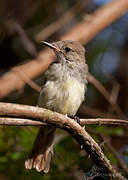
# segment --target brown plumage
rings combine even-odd
[[[85,62],[85,51],[84,47],[77,42],[69,41],[59,41],[51,44],[44,42],[43,43],[53,49],[57,57],[53,64],[51,64],[49,68],[46,72],[44,76],[45,76],[45,83],[40,94],[39,101],[39,106],[45,108],[64,114],[68,115],[73,116],[75,115],[79,107],[83,101],[86,87],[88,68],[87,64]],[[53,145],[55,133],[55,127],[48,125],[50,126],[45,126],[41,127],[36,138],[32,148],[25,163],[26,170],[27,169],[35,168],[38,172],[43,171],[46,173],[49,171],[50,165],[51,156],[53,152]]]
[[[30,152],[28,156],[28,158],[25,163],[26,170],[27,169],[35,168],[38,172],[39,172],[43,170],[46,174],[49,171],[50,165],[51,156],[53,152],[53,141],[55,133],[55,129],[54,127],[46,126],[47,127],[43,126],[45,127],[41,127],[36,138],[31,151]]]

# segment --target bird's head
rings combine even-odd
[[[83,46],[79,43],[74,41],[68,40],[64,40],[66,41],[59,41],[51,43],[45,42],[46,41],[41,41],[44,45],[49,47],[49,48],[53,49],[57,57],[56,60],[56,62],[61,63],[67,62],[68,63],[81,63],[81,64],[85,63],[85,50]]]

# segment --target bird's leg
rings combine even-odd
[[[80,118],[77,116],[72,116],[74,115],[70,116],[69,117],[73,119],[79,124],[80,124]]]

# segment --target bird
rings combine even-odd
[[[87,84],[88,66],[86,62],[85,53],[85,48],[78,42],[70,40],[66,40],[60,41],[50,43],[42,41],[43,44],[53,50],[56,56],[55,60],[52,62],[47,70],[44,74],[44,84],[43,82],[41,93],[40,92],[38,103],[39,107],[45,108],[62,114],[71,117],[75,117],[76,114],[80,106],[85,99],[85,95]],[[40,127],[32,148],[25,162],[25,168],[30,169],[35,168],[38,172],[43,171],[44,173],[48,173],[50,168],[50,163],[53,152],[53,148],[55,135],[56,127],[50,125],[46,125]]]

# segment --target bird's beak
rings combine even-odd
[[[58,52],[60,52],[62,51],[51,43],[45,42],[46,41],[41,41],[44,45]]]

